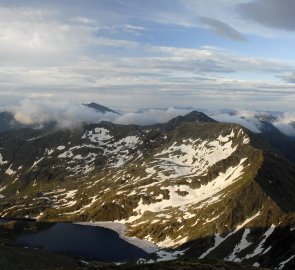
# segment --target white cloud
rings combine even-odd
[[[135,112],[129,112],[122,115],[118,115],[113,113],[99,113],[94,110],[80,104],[74,101],[57,101],[54,97],[42,96],[36,96],[35,98],[22,100],[18,105],[6,107],[5,109],[13,113],[16,120],[24,124],[43,124],[50,121],[55,121],[62,128],[71,128],[79,126],[83,122],[99,123],[101,121],[109,121],[114,123],[127,125],[131,124],[140,125],[149,125],[159,123],[165,123],[174,118],[180,115],[185,115],[193,110],[192,108],[179,108],[171,107],[164,109],[147,109]],[[275,113],[265,112],[250,110],[228,110],[228,112],[219,111],[211,112],[200,109],[199,111],[203,111],[212,118],[220,122],[233,123],[240,124],[255,133],[260,133],[262,124],[260,120],[261,116],[273,116],[275,120],[271,123],[283,133],[289,136],[295,136],[295,112]]]
[[[295,112],[289,111],[282,113],[276,113],[256,111],[244,110],[236,110],[225,113],[215,112],[209,116],[220,122],[235,123],[242,125],[250,130],[255,133],[261,133],[262,122],[259,120],[268,117],[271,119],[275,119],[271,123],[280,131],[284,134],[288,136],[295,136]]]
[[[295,136],[295,113],[294,111],[292,112],[284,112],[274,123],[274,124],[280,131],[289,136]]]
[[[74,61],[83,55],[90,46],[95,46],[101,42],[107,42],[103,39],[99,39],[94,35],[99,28],[94,22],[94,20],[81,17],[75,18],[67,18],[61,19],[60,11],[50,9],[46,10],[45,9],[28,7],[26,8],[20,6],[12,8],[0,6],[0,53],[2,66],[24,67],[26,68],[40,66],[52,67],[53,66],[61,66]]]
[[[223,113],[215,115],[211,115],[212,118],[220,122],[230,123],[234,123],[239,124],[245,127],[255,133],[260,133],[260,124],[259,120],[255,118],[256,112],[252,111],[246,111],[242,110],[244,111],[238,111],[233,114]]]
[[[17,106],[11,106],[6,109],[12,113],[13,113],[15,119],[20,122],[27,125],[36,124],[43,124],[48,122],[53,121],[57,122],[58,126],[64,128],[70,128],[78,126],[83,122],[92,122],[96,123],[105,120],[112,120],[117,116],[112,113],[101,114],[83,105],[66,102],[59,101],[55,101],[48,99],[44,99],[24,100]]]
[[[21,101],[19,105],[6,107],[6,110],[13,113],[15,119],[20,122],[27,125],[36,124],[43,124],[52,121],[57,122],[59,127],[68,128],[79,126],[83,122],[97,123],[101,121],[110,121],[119,124],[129,124],[146,125],[158,123],[164,123],[177,116],[188,114],[191,110],[185,109],[177,109],[172,107],[167,109],[150,109],[140,112],[127,113],[123,115],[119,115],[112,113],[99,113],[94,110],[83,105],[72,102],[57,101],[50,98],[39,97],[30,100],[26,99]]]
[[[175,105],[217,107],[221,108],[232,106],[239,107],[278,106],[291,108],[295,100],[294,87],[286,82],[291,82],[295,63],[263,57],[248,56],[244,54],[211,46],[206,46],[195,48],[183,48],[167,44],[155,46],[149,25],[156,22],[168,27],[175,24],[185,28],[197,29],[202,26],[199,21],[200,16],[211,18],[219,22],[218,27],[233,34],[229,27],[234,25],[237,32],[243,33],[248,31],[244,21],[236,16],[229,16],[229,12],[238,4],[247,2],[246,0],[232,1],[171,0],[155,1],[102,1],[67,4],[54,1],[42,5],[30,0],[25,8],[20,0],[18,4],[7,4],[0,6],[0,93],[1,97],[0,105],[9,100],[15,100],[38,95],[49,95],[58,98],[72,98],[78,100],[103,100],[120,107],[133,109],[137,106],[163,106],[167,107]],[[133,38],[145,33],[145,37]],[[89,9],[90,3],[94,8]]]
[[[149,109],[142,112],[138,112],[128,113],[118,117],[118,118],[114,119],[114,123],[123,124],[131,124],[144,125],[148,125],[158,123],[165,123],[174,118],[180,115],[184,115],[190,112],[192,110],[182,109],[177,109],[173,107],[171,107],[167,109]]]

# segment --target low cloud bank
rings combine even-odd
[[[119,124],[127,124],[146,125],[158,123],[164,123],[179,115],[184,115],[190,112],[192,110],[182,109],[177,109],[172,107],[164,110],[160,109],[150,109],[140,112],[127,113],[123,115],[119,115],[110,112],[104,113],[100,113],[89,107],[79,104],[74,104],[66,102],[62,102],[49,100],[31,100],[25,99],[17,106],[11,106],[6,108],[6,110],[12,113],[17,121],[23,124],[30,125],[38,125],[53,121],[57,123],[58,127],[65,128],[74,128],[84,122],[98,123],[102,121],[108,121]]]
[[[286,112],[282,113],[274,112],[265,112],[245,110],[239,110],[223,113],[215,113],[209,116],[220,122],[236,123],[242,125],[250,130],[255,133],[261,133],[262,121],[266,121],[271,123],[279,130],[284,134],[288,136],[295,136],[295,112]]]
[[[128,113],[121,115],[109,112],[105,113],[100,113],[84,105],[58,101],[54,101],[50,99],[25,99],[17,106],[10,106],[5,109],[13,114],[15,119],[23,124],[32,125],[38,125],[53,121],[57,123],[58,127],[63,128],[74,128],[80,125],[84,122],[98,123],[102,121],[108,121],[119,124],[125,124],[148,125],[158,123],[164,123],[180,115],[185,115],[194,109],[190,108],[176,108],[172,107],[165,109],[148,109],[141,111]],[[231,110],[217,112],[213,112],[201,110],[217,121],[221,122],[236,123],[241,125],[256,133],[261,133],[262,121],[268,120],[283,133],[289,136],[295,136],[295,112],[287,112],[283,113],[271,112],[265,112],[245,110]]]
[[[48,122],[53,121],[57,123],[58,127],[65,128],[73,128],[79,125],[83,122],[92,122],[96,123],[104,120],[111,121],[115,118],[115,114],[111,113],[107,113],[105,114],[99,113],[94,110],[83,105],[77,104],[73,104],[65,102],[60,102],[58,101],[54,102],[50,100],[24,100],[17,106],[12,106],[5,109],[10,112],[14,115],[15,120],[21,123],[28,125],[32,125],[43,124]]]
[[[233,123],[239,124],[256,133],[261,133],[260,129],[261,123],[256,117],[257,117],[257,112],[253,111],[241,110],[240,111],[236,111],[228,113],[224,113],[211,115],[212,118],[220,122]]]
[[[167,109],[150,109],[140,112],[128,113],[121,116],[117,118],[113,121],[114,123],[123,124],[149,125],[152,124],[169,122],[168,121],[180,115],[184,115],[190,112],[192,110],[182,109],[177,109],[173,107],[171,107]]]
[[[284,113],[278,117],[278,118],[274,123],[274,124],[280,131],[289,136],[295,136],[295,112],[286,112]]]

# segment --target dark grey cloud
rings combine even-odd
[[[204,25],[217,34],[221,36],[232,40],[241,41],[247,41],[245,37],[239,32],[227,24],[223,22],[212,18],[206,17],[202,17],[199,19],[200,23]]]
[[[294,14],[295,6],[295,0],[260,0],[258,1],[252,1],[248,3],[240,4],[238,8],[239,13],[245,18],[254,21],[263,25],[267,27],[286,30],[291,31],[295,31],[295,18]]]
[[[287,82],[290,83],[295,83],[295,72],[291,73],[287,75],[283,76],[278,76]]]

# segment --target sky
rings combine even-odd
[[[292,111],[295,103],[295,54],[294,50],[295,38],[295,1],[291,0],[107,0],[53,0],[49,1],[33,0],[0,0],[0,107],[31,101],[47,102],[64,101],[77,103],[94,101],[121,111],[130,111],[140,108],[176,106],[215,109],[229,108],[235,109]]]

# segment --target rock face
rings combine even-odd
[[[118,125],[107,122],[84,125],[81,129],[48,131],[25,129],[0,133],[0,195],[0,216],[9,217],[35,217],[41,220],[96,221],[120,221],[126,225],[128,235],[146,239],[155,242],[161,247],[185,250],[186,256],[203,258],[208,257],[246,263],[251,265],[281,269],[294,269],[295,263],[295,166],[275,151],[260,137],[238,125],[219,123],[201,113],[193,112],[186,116],[175,118],[167,123],[150,126]]]

